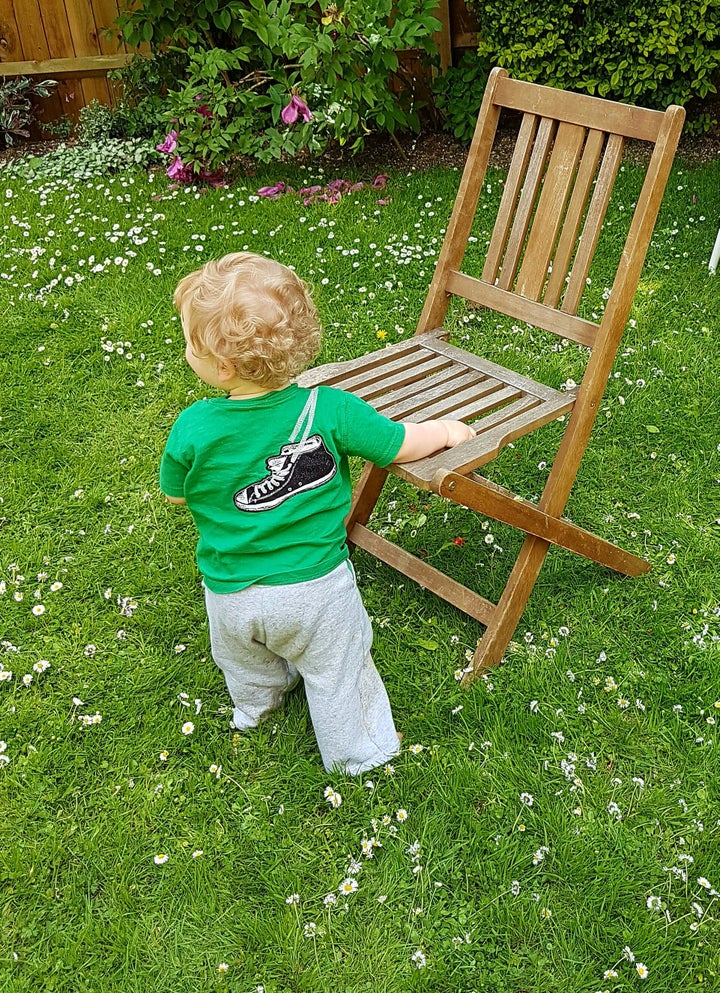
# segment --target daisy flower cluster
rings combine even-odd
[[[50,574],[47,570],[51,563],[49,557],[43,557],[43,564],[44,568],[33,577],[27,577],[17,563],[12,563],[7,567],[8,578],[0,579],[0,598],[6,597],[11,601],[24,606],[29,605],[30,614],[38,618],[46,614],[48,594],[55,595],[64,589],[64,583],[59,579],[50,580]],[[63,566],[55,572],[64,575],[68,573],[67,567]]]
[[[407,809],[399,808],[393,814],[387,813],[371,818],[370,823],[372,833],[365,831],[360,841],[358,854],[349,856],[343,877],[335,890],[328,891],[322,898],[322,905],[326,912],[336,907],[346,911],[349,907],[346,899],[361,891],[360,877],[365,865],[374,859],[377,852],[383,848],[381,837],[384,833],[391,839],[397,838],[399,833],[398,825],[403,824],[409,817]],[[329,785],[323,791],[324,798],[333,809],[338,809],[343,801],[340,794],[333,786]],[[407,853],[411,857],[413,875],[419,873],[422,868],[419,864],[420,843],[416,842],[408,848]],[[326,931],[315,922],[303,922],[303,936],[314,938],[323,935]],[[299,906],[301,901],[299,893],[292,893],[285,898],[286,905]],[[384,904],[388,898],[385,894],[377,898],[379,903]],[[374,790],[375,785],[371,780],[367,780],[364,785]]]
[[[650,975],[650,971],[644,963],[637,960],[634,953],[629,946],[625,946],[622,951],[621,958],[611,967],[605,970],[603,974],[603,979],[616,980],[622,978],[619,970],[624,963],[628,963],[632,967],[634,972],[640,979],[645,980]]]
[[[720,606],[716,606],[711,609],[702,608],[693,610],[692,619],[686,619],[681,624],[682,629],[691,639],[685,645],[690,645],[704,652],[720,645]]]
[[[327,786],[324,791],[324,796],[330,806],[336,809],[342,804],[342,797],[340,793],[334,790],[332,786]]]
[[[24,687],[28,688],[34,684],[37,676],[41,676],[52,667],[48,659],[38,659],[32,664],[30,672],[24,673],[21,677],[17,676],[14,668],[9,668],[6,662],[10,665],[17,664],[23,654],[19,646],[15,645],[5,638],[0,644],[0,655],[4,656],[5,662],[0,657],[0,682],[8,684],[15,682]]]

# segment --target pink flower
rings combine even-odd
[[[189,182],[193,177],[193,172],[188,166],[184,165],[179,155],[173,161],[167,171],[168,177],[179,182]]]
[[[178,132],[171,130],[165,138],[162,144],[156,146],[157,150],[166,153],[171,153],[175,151],[177,144]]]
[[[207,118],[212,118],[213,114],[210,110],[206,104],[202,103],[196,109],[199,114]],[[198,94],[194,97],[196,102],[202,101],[204,98],[203,94]]]
[[[304,101],[300,98],[293,94],[289,104],[284,107],[281,113],[281,117],[283,122],[288,125],[296,122],[299,116],[307,123],[312,119],[312,115]]]

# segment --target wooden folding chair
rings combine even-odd
[[[569,549],[626,575],[637,576],[650,570],[648,562],[565,520],[562,515],[590,435],[628,316],[682,127],[685,110],[675,105],[663,113],[510,79],[504,69],[495,68],[490,75],[470,151],[429,293],[414,337],[357,359],[311,369],[300,378],[303,386],[322,384],[353,391],[392,419],[416,421],[442,417],[465,420],[477,430],[476,438],[428,458],[383,469],[367,463],[357,484],[347,524],[349,544],[361,547],[486,625],[465,683],[501,659],[518,623],[551,543]],[[492,603],[366,527],[389,472],[477,512],[520,529],[527,535],[498,604]],[[452,295],[587,346],[590,352],[581,385],[571,392],[551,388],[448,343],[449,334],[441,328]],[[600,323],[576,316],[627,138],[649,142],[653,147],[612,286]],[[522,499],[475,472],[496,457],[503,446],[565,415],[568,423],[539,502]],[[461,271],[502,107],[521,113],[518,135],[480,279]]]

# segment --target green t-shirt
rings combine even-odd
[[[245,401],[223,397],[200,400],[181,412],[171,430],[160,466],[160,487],[167,496],[185,498],[199,532],[197,562],[207,588],[216,593],[234,592],[253,584],[276,585],[301,582],[324,576],[348,557],[344,519],[350,509],[351,489],[348,455],[357,455],[382,467],[391,463],[404,443],[405,427],[383,416],[353,394],[322,386],[313,391],[295,385]]]

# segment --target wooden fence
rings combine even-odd
[[[442,28],[436,38],[442,72],[456,63],[464,51],[477,49],[478,41],[479,22],[476,15],[468,9],[464,0],[439,0],[439,5],[435,14],[441,22]]]
[[[117,96],[114,84],[106,77],[109,70],[123,66],[135,53],[123,44],[113,25],[119,13],[119,0],[0,0],[0,76],[28,75],[39,78],[56,78],[60,82],[54,94],[38,104],[38,117],[41,122],[53,121],[65,114],[76,121],[80,109],[94,100],[111,105]],[[477,45],[477,22],[462,0],[439,0],[437,15],[443,26],[436,39],[442,71],[455,62],[462,51]],[[412,60],[412,53],[403,53],[406,59]]]
[[[107,79],[108,70],[123,66],[133,54],[122,44],[117,33],[109,34],[118,13],[118,0],[0,0],[0,75],[26,75],[60,80],[54,96],[39,102],[38,115],[41,121],[52,121],[65,114],[76,120],[80,109],[94,100],[111,105],[115,96],[112,82]]]

